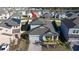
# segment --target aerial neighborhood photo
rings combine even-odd
[[[0,7],[0,51],[79,51],[79,8],[77,7]]]

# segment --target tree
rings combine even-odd
[[[29,31],[30,30],[30,26],[27,21],[26,24],[21,26],[21,30],[24,31]]]

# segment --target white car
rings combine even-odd
[[[0,47],[0,51],[9,51],[9,44],[2,44]]]

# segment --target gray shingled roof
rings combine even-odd
[[[52,36],[58,36],[58,33],[56,32],[51,32],[50,29],[44,26],[44,28],[39,28],[42,26],[38,26],[40,27],[35,28],[31,30],[30,30],[29,34],[32,35],[39,35]],[[50,32],[50,33],[49,34],[49,32]]]
[[[79,25],[79,17],[77,17],[73,22],[77,25]]]
[[[74,26],[74,28],[79,28],[79,23],[78,25]]]
[[[72,22],[74,21],[72,20],[66,19],[62,21],[68,28],[75,28],[73,27],[77,25],[76,24]]]
[[[67,19],[63,20],[62,23],[63,21],[65,25],[69,28],[79,28],[79,17],[73,20],[69,19]]]
[[[11,18],[16,17],[21,17],[23,15],[19,12],[14,13],[11,17]]]
[[[0,14],[5,14],[7,12],[4,10],[0,10]]]
[[[51,32],[56,32],[53,25],[51,21],[47,21],[46,23],[45,21],[46,25],[43,25],[48,28],[49,28]]]
[[[47,33],[49,29],[49,31],[53,34],[52,35],[56,36],[55,35],[57,36],[58,34],[55,30],[53,25],[51,21],[48,20],[50,19],[45,19],[39,18],[41,19],[38,19],[34,21],[31,22],[32,25],[41,25],[45,27],[46,28],[39,28],[42,26],[35,28],[31,31],[30,32],[29,34],[36,35],[42,35],[43,33],[43,35]]]
[[[39,27],[35,28],[34,29],[30,30],[29,34],[32,35],[42,35],[49,30],[49,29],[45,27],[46,28],[42,28]]]
[[[6,20],[4,20],[0,23],[0,27],[11,28],[13,26],[17,26],[21,25],[17,23],[17,22],[10,19]]]
[[[55,31],[55,29],[51,21],[47,21],[47,24],[46,25],[43,25],[51,30],[50,31],[52,34],[51,35],[53,35],[53,36],[58,36],[59,34]],[[50,34],[49,34],[50,35]]]
[[[58,34],[55,30],[51,22],[50,21],[47,25],[43,25],[35,28],[30,31],[29,34],[32,35],[49,35],[58,36]],[[39,28],[43,26],[45,28]],[[51,32],[51,34],[47,33],[50,32]]]
[[[31,22],[30,25],[44,25],[45,23],[44,24],[42,20],[45,20],[41,18],[39,19],[37,19]]]

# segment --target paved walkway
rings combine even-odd
[[[28,49],[28,51],[42,51],[42,46],[38,44],[36,44],[30,43]]]

